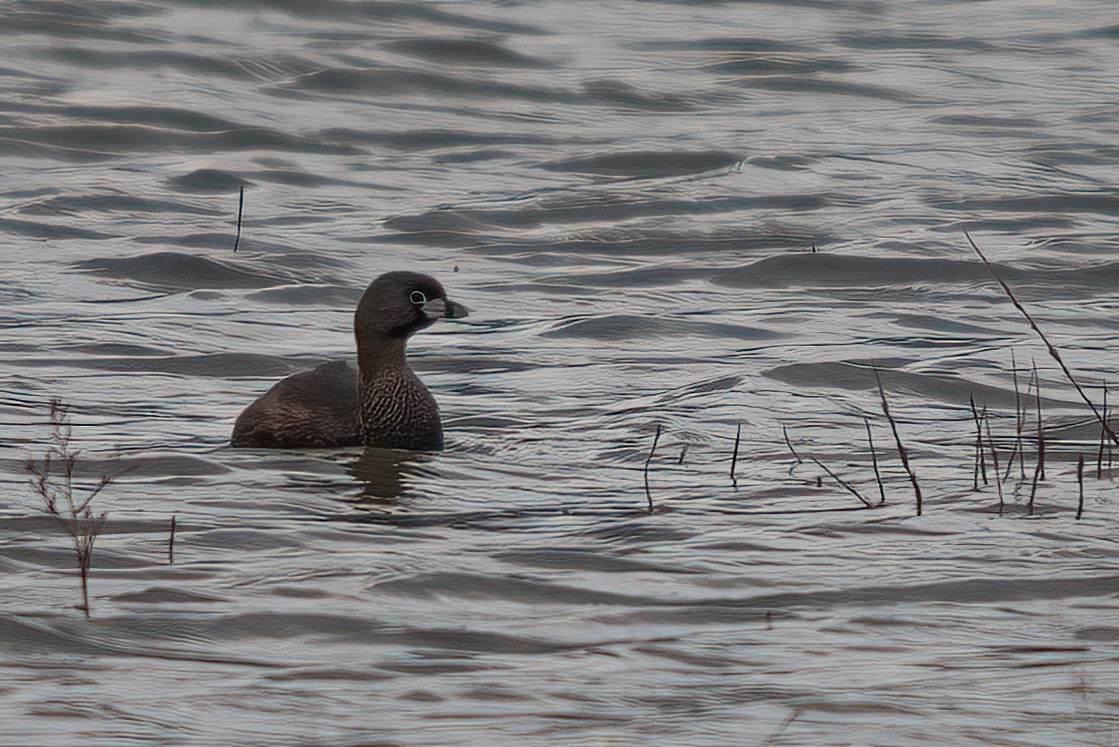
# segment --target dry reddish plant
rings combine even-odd
[[[44,509],[71,537],[78,565],[81,584],[82,602],[79,607],[88,619],[90,615],[88,579],[95,541],[107,516],[105,512],[95,513],[92,504],[96,497],[115,479],[116,475],[104,474],[91,486],[83,487],[76,484],[75,470],[81,451],[74,446],[72,426],[68,406],[56,397],[50,401],[51,436],[49,444],[40,459],[29,458],[25,468],[31,476],[30,485],[42,500]]]

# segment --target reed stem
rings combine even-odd
[[[239,247],[241,237],[244,201],[244,188],[245,184],[243,179],[240,184],[237,221],[236,228],[235,242],[233,248],[233,252],[236,253]]]
[[[787,427],[783,425],[782,429],[785,443],[797,462],[797,464],[802,464],[803,460],[797,452],[790,439],[788,434]]]
[[[1075,519],[1080,520],[1083,514],[1084,500],[1084,492],[1083,475],[1084,459],[1083,454],[1079,454],[1077,468],[1078,494],[1078,505]]]
[[[973,476],[973,490],[978,491],[978,479],[981,474],[984,485],[990,484],[987,475],[986,458],[984,450],[982,427],[982,422],[972,394],[969,397],[969,402],[976,430],[976,464]]]
[[[661,425],[657,424],[653,443],[648,456],[645,462],[643,471],[644,477],[644,487],[647,499],[649,512],[652,512],[654,508],[651,493],[649,481],[649,467],[657,446],[661,432]]]
[[[820,468],[846,490],[856,497],[866,508],[872,508],[873,504],[869,501],[856,489],[851,485],[845,481],[823,463],[814,457],[809,456],[808,459]]]
[[[1015,355],[1013,349],[1011,351],[1013,383],[1015,396],[1016,436],[1015,443],[1008,460],[1003,480],[1008,480],[1017,455],[1020,469],[1020,478],[1024,480],[1025,476],[1024,468],[1023,437],[1025,414],[1020,391],[1018,371]]]
[[[176,516],[172,515],[170,522],[170,528],[168,544],[168,565],[174,565],[174,547],[176,528]]]
[[[875,369],[875,374],[883,412],[890,425],[900,460],[909,478],[915,494],[916,516],[922,516],[922,492],[916,476],[910,464],[908,451],[902,441],[895,421],[890,411],[879,370]],[[996,467],[996,475],[998,474]]]
[[[998,273],[992,264],[978,247],[966,230],[964,235],[974,251],[981,260],[1013,305],[1024,317],[1033,331],[1037,334],[1046,347],[1048,353],[1058,365],[1067,379],[1077,392],[1081,399],[1089,408],[1109,438],[1115,445],[1119,445],[1119,436],[1111,428],[1099,410],[1091,401],[1068,367],[1063,360],[1057,348],[1052,344],[1031,315],[1016,297],[1008,284]]]
[[[864,417],[864,425],[866,429],[869,447],[872,459],[872,464],[880,497],[879,506],[884,505],[886,500],[883,482],[881,476],[871,429],[868,418]]]
[[[737,487],[737,483],[735,475],[735,471],[740,443],[741,431],[741,425],[740,421],[737,425],[730,469],[730,478],[734,487]]]
[[[996,475],[999,473],[998,456],[995,442],[991,434],[990,423],[990,419],[985,407],[983,411],[986,431],[987,440],[991,455],[993,468]],[[995,479],[998,494],[999,516],[1003,515],[1004,509],[1004,498],[1002,484],[1001,480]]]

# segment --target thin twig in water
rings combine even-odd
[[[1037,334],[1046,347],[1049,354],[1059,366],[1067,379],[1071,384],[1099,422],[1109,438],[1114,444],[1119,445],[1119,436],[1111,428],[1101,413],[1088,397],[1083,388],[1076,380],[1071,371],[1064,362],[1059,352],[1040,328],[1034,319],[1016,297],[1008,284],[998,273],[993,266],[972,239],[969,233],[965,230],[964,234],[972,248],[1015,307],[1024,317],[1033,331]]]
[[[1106,469],[1110,472],[1112,465],[1113,447],[1110,441],[1107,445]],[[1104,409],[1104,416],[1105,422],[1110,423],[1110,411],[1106,406]],[[1104,385],[1104,394],[1106,399],[1107,391],[1107,384],[1105,380]]]
[[[996,476],[999,472],[998,458],[996,445],[991,433],[989,416],[985,407],[983,412],[986,430],[987,440],[990,450],[993,468]],[[1002,484],[1001,480],[995,479],[998,495],[999,515],[1001,516],[1004,511],[1004,500]]]
[[[797,452],[790,439],[788,434],[787,427],[783,425],[782,429],[785,442],[790,451],[797,461],[798,464],[802,464],[803,460]]]
[[[683,465],[688,448],[688,443],[684,443],[682,446],[680,455],[679,456],[677,464],[679,465]]]
[[[814,463],[840,485],[854,496],[867,508],[871,508],[874,505],[863,496],[852,486],[841,478],[823,463],[814,457],[810,456],[807,458]]]
[[[781,737],[784,732],[802,713],[798,710],[792,710],[789,714],[766,740],[762,743],[762,747],[772,744],[776,740]],[[767,615],[772,614],[767,612]]]
[[[883,412],[891,428],[900,460],[909,478],[915,494],[916,516],[922,516],[922,493],[917,478],[910,464],[908,452],[901,439],[894,419],[890,411],[879,370],[875,368],[875,374]],[[998,474],[996,467],[996,475]]]
[[[1078,454],[1077,474],[1078,486],[1078,506],[1075,518],[1080,521],[1083,513],[1084,499],[1083,471],[1084,463],[1083,454]]]
[[[1038,448],[1038,467],[1041,480],[1046,479],[1046,443],[1044,437],[1042,410],[1042,403],[1041,380],[1036,365],[1036,361],[1033,364],[1034,371],[1036,399],[1037,436]]]
[[[1013,385],[1015,398],[1016,432],[1016,439],[1008,460],[1003,480],[1008,480],[1013,467],[1016,455],[1019,462],[1021,479],[1025,479],[1023,452],[1023,437],[1025,413],[1022,403],[1017,366],[1014,351],[1011,349]]]
[[[1041,404],[1040,380],[1035,360],[1032,366],[1032,373],[1031,388],[1036,387],[1036,425],[1037,459],[1031,482],[1030,496],[1028,502],[1028,514],[1033,515],[1034,505],[1039,478],[1044,478],[1045,444],[1044,437]]]
[[[657,424],[654,438],[652,446],[644,465],[644,486],[647,498],[648,506],[648,511],[653,512],[653,501],[651,495],[649,480],[649,467],[657,446],[661,432],[661,425]]]
[[[169,565],[174,565],[174,546],[176,527],[176,516],[173,515],[170,522],[170,528],[168,544],[168,561]]]
[[[872,464],[880,496],[879,506],[884,505],[886,500],[883,482],[881,476],[871,429],[868,418],[864,417],[864,425],[866,429],[869,447],[872,459]]]
[[[103,474],[81,502],[74,497],[78,488],[75,484],[74,471],[81,452],[73,446],[72,426],[67,406],[58,397],[50,401],[51,441],[41,460],[29,459],[25,466],[31,477],[32,488],[42,498],[45,511],[65,529],[71,538],[77,560],[81,587],[82,601],[79,607],[88,619],[90,615],[88,580],[95,541],[107,517],[107,513],[94,514],[92,507],[93,500],[115,479],[116,475]]]
[[[1097,456],[1096,477],[1097,481],[1102,478],[1103,468],[1103,458],[1105,446],[1107,441],[1103,427],[1101,426]],[[1108,387],[1106,381],[1103,384],[1103,399],[1102,408],[1105,421],[1107,421],[1109,416],[1108,407]]]
[[[730,478],[734,486],[737,487],[737,483],[735,475],[735,471],[740,443],[741,429],[741,423],[738,423],[737,425],[730,469]]]
[[[987,477],[986,459],[984,450],[981,419],[975,403],[973,395],[969,395],[969,402],[975,424],[977,437],[976,440],[976,463],[975,472],[973,476],[973,490],[978,490],[978,479],[981,474],[984,485],[990,484]]]
[[[241,237],[244,200],[244,181],[242,180],[240,185],[238,211],[236,229],[235,241],[233,249],[234,254],[238,250]]]
[[[1039,441],[1039,460],[1035,468],[1032,479],[1030,494],[1027,505],[1029,515],[1033,515],[1036,492],[1041,469],[1041,459],[1043,455],[1044,448],[1043,441]]]

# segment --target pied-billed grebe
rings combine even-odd
[[[331,362],[281,380],[238,415],[230,444],[236,447],[270,447],[279,448],[365,446],[418,450],[442,450],[443,436],[437,401],[410,368],[406,359],[406,342],[412,334],[444,318],[460,319],[468,315],[466,307],[449,299],[439,281],[427,275],[399,270],[381,275],[368,286],[355,311],[354,326],[357,348],[357,369],[344,361]]]

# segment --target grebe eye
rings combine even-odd
[[[424,293],[418,290],[416,290],[411,292],[410,296],[410,300],[413,304],[418,305],[422,305],[427,303],[427,299]]]

